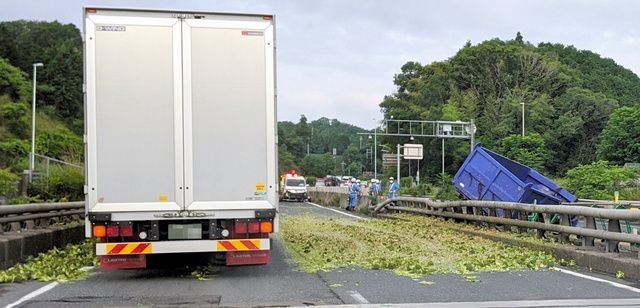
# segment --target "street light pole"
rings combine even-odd
[[[525,105],[524,100],[521,99],[522,113],[522,137],[526,136],[525,135]]]
[[[37,71],[37,67],[41,67],[45,65],[42,63],[33,63],[33,85],[32,108],[32,123],[31,146],[31,150],[29,164],[29,182],[32,182],[35,163],[35,121],[36,99],[36,89]]]
[[[377,127],[378,126],[374,127],[374,179],[377,179]]]

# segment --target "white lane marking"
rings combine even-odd
[[[606,283],[615,287],[627,290],[638,293],[640,293],[640,289],[619,283],[603,279],[590,276],[582,274],[568,270],[557,267],[553,267],[553,269],[558,271],[564,273],[578,277],[588,279],[594,281]]]
[[[347,291],[347,294],[353,298],[354,300],[360,304],[369,304],[369,301],[364,298],[358,291]]]
[[[321,208],[328,210],[333,211],[340,214],[354,218],[359,219],[368,219],[363,217],[362,217],[343,212],[338,210],[322,206],[311,202],[307,202],[307,203],[315,206]]]
[[[15,307],[48,291],[52,289],[58,285],[58,282],[52,282],[48,284],[24,296],[17,301],[5,306],[5,308],[10,308]]]

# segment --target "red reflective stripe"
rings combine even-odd
[[[256,250],[259,248],[256,246],[250,241],[243,240],[243,241],[240,242],[245,245],[248,249],[255,250]]]
[[[223,241],[219,243],[222,243],[220,244],[224,246],[226,250],[231,251],[235,251],[237,250],[235,246],[231,243],[229,242]]]
[[[128,244],[117,244],[112,250],[107,253],[110,254],[117,254],[121,252],[127,245]]]
[[[149,243],[141,243],[140,245],[139,243],[135,249],[130,252],[133,254],[137,254],[142,252],[151,244]]]

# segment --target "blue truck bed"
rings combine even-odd
[[[474,200],[502,201],[509,202],[547,204],[555,204],[576,202],[577,198],[535,170],[484,148],[480,144],[476,144],[471,152],[454,177],[453,183],[456,190],[467,199]]]

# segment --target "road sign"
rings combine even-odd
[[[404,159],[413,160],[418,160],[423,159],[423,145],[421,144],[404,144],[403,148],[404,152],[403,153],[403,157]]]
[[[391,167],[395,167],[397,163],[397,154],[391,154],[383,153],[382,159],[383,167],[386,168]]]

